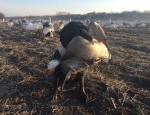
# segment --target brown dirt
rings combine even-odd
[[[24,115],[149,115],[150,113],[150,30],[143,28],[130,28],[114,30],[105,30],[107,37],[108,37],[110,46],[112,50],[113,60],[113,64],[100,64],[99,66],[95,71],[91,66],[91,69],[87,70],[85,76],[85,85],[86,89],[89,99],[86,104],[82,104],[77,101],[79,87],[76,83],[69,81],[66,84],[65,89],[74,89],[63,92],[59,92],[59,97],[57,102],[51,102],[51,95],[53,92],[53,75],[51,75],[47,78],[45,77],[45,73],[47,65],[53,54],[59,44],[59,37],[60,36],[56,35],[52,38],[48,38],[40,39],[35,38],[35,32],[23,31],[19,26],[11,29],[0,26],[0,115],[18,115],[16,114]]]

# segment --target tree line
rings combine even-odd
[[[56,12],[56,14],[54,15],[37,16],[24,16],[24,18],[31,19],[49,19],[50,16],[53,21],[53,19],[56,20],[62,20],[71,19],[69,18],[79,20],[81,19],[90,18],[94,19],[99,18],[103,18],[116,17],[120,18],[121,17],[150,17],[150,10],[146,10],[141,12],[142,11],[134,10],[133,11],[129,11],[117,12],[94,12],[96,11],[85,13],[87,14],[72,14],[68,12],[62,11]],[[0,13],[0,18],[4,18],[6,16],[2,13]],[[7,17],[10,18],[22,18],[22,16],[17,16],[19,17]]]

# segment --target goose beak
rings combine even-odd
[[[49,76],[47,75],[53,71],[49,69],[48,69],[47,69],[45,74],[46,76],[47,77]]]

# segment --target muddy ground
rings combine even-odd
[[[66,91],[59,92],[59,96],[57,101],[51,101],[51,97],[53,92],[53,74],[46,78],[45,75],[47,64],[51,59],[53,54],[59,44],[59,36],[55,35],[52,39],[47,37],[42,39],[35,38],[35,32],[27,31],[22,31],[21,27],[17,26],[11,29],[0,26],[0,114],[3,115],[149,115],[150,113],[150,31],[146,28],[124,28],[116,30],[105,30],[112,51],[113,59],[113,64],[99,64],[99,67],[96,69],[91,68],[85,72],[85,83],[86,91],[88,95],[88,100],[86,104],[80,103],[76,100],[79,94],[79,88],[78,84],[72,81],[68,81],[65,86]]]

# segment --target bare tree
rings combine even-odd
[[[0,12],[0,19],[6,18],[5,17],[5,15],[4,14]]]
[[[69,18],[67,17],[71,14],[68,12],[62,11],[64,12],[56,12],[56,16],[60,19],[64,19]]]

